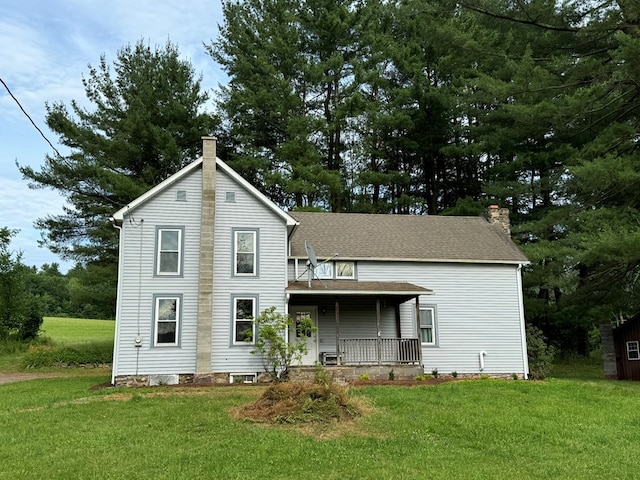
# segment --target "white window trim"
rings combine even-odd
[[[184,228],[180,227],[158,226],[156,234],[156,255],[155,276],[182,276],[183,249],[183,237]],[[178,258],[177,271],[165,272],[160,271],[161,263],[161,254],[164,252],[176,252],[172,250],[162,250],[162,232],[174,231],[178,233]]]
[[[422,305],[422,303],[419,307],[420,311],[427,310],[431,310],[432,314],[432,342],[423,342],[422,337],[420,324],[420,320],[418,317],[417,327],[418,325],[418,336],[422,346],[438,346],[437,335],[437,311],[435,305]]]
[[[321,261],[320,261],[316,267],[314,269],[314,273],[316,277],[317,278],[330,280],[334,278],[334,271],[335,273],[333,262]],[[327,267],[329,268],[330,272],[327,276],[327,274],[322,275],[318,273],[318,267],[326,268]]]
[[[253,373],[233,373],[229,374],[229,383],[233,384],[236,383],[235,381],[235,377],[244,377],[244,381],[243,379],[242,382],[237,382],[238,383],[246,383],[244,384],[252,383],[256,383],[257,381],[257,375],[254,371]],[[247,380],[247,377],[252,377],[252,380]]]
[[[182,310],[182,295],[176,294],[159,294],[154,296],[154,311],[153,318],[154,322],[153,331],[153,346],[161,348],[170,347],[176,347],[180,345],[181,312]],[[161,342],[163,343],[158,342],[158,324],[163,322],[159,320],[159,310],[160,312],[159,304],[161,300],[176,300],[176,333],[175,342],[171,343]]]
[[[337,279],[355,279],[356,277],[356,269],[355,262],[351,261],[336,261],[334,265],[335,277]],[[349,276],[343,275],[339,275],[338,266],[338,264],[348,264],[352,265],[353,269],[352,268],[353,274]]]
[[[231,333],[232,341],[232,345],[238,346],[241,345],[245,345],[250,346],[255,345],[255,341],[257,333],[256,325],[255,321],[257,308],[257,302],[258,300],[256,296],[246,295],[241,296],[236,296],[232,297],[232,329]],[[238,321],[249,321],[246,319],[237,319],[237,304],[239,300],[252,300],[252,341],[246,341],[244,340],[240,341],[236,340],[236,325]]]
[[[233,236],[233,276],[254,277],[258,276],[258,231],[249,229],[235,229]],[[253,237],[253,273],[246,273],[238,272],[238,253],[238,234],[244,234],[249,232]]]
[[[630,361],[636,361],[640,360],[640,342],[638,341],[627,341],[626,343],[627,359]],[[636,358],[631,358],[630,356],[631,352],[635,352],[637,356]],[[636,347],[633,349],[629,348],[633,345]]]

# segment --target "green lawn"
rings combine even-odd
[[[115,322],[111,320],[104,320],[50,317],[45,317],[41,330],[41,335],[51,338],[56,344],[65,345],[71,345],[94,342],[98,343],[107,342],[113,342],[114,336]]]
[[[113,350],[115,322],[107,320],[45,317],[39,336],[39,341],[45,341],[58,347],[98,348],[102,350]],[[23,370],[23,362],[29,345],[12,342],[0,342],[0,371],[13,372]]]
[[[261,392],[261,387],[158,388],[89,390],[90,386],[106,381],[106,377],[37,380],[0,386],[0,443],[3,447],[0,479],[36,478],[243,479],[296,479],[300,478],[345,479],[612,479],[637,478],[640,467],[640,438],[637,434],[640,422],[637,406],[640,383],[556,378],[543,382],[481,380],[445,383],[438,386],[402,387],[364,387],[351,390],[374,407],[376,412],[359,420],[355,427],[336,437],[319,438],[293,429],[269,427],[233,420],[228,410],[251,400]]]

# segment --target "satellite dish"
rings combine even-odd
[[[315,269],[318,263],[316,254],[314,249],[312,245],[306,239],[305,242],[305,250],[307,254],[309,263],[313,269]]]

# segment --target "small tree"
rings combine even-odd
[[[529,379],[540,380],[546,378],[551,373],[552,364],[556,354],[556,349],[552,346],[547,344],[545,337],[540,329],[532,325],[527,325],[526,333],[527,339],[527,345],[529,364]]]
[[[276,381],[287,381],[289,374],[289,369],[294,362],[300,365],[303,355],[308,352],[307,341],[287,342],[286,335],[294,325],[297,331],[307,334],[315,333],[316,329],[311,318],[303,318],[296,322],[288,315],[277,312],[276,307],[272,306],[261,313],[254,321],[257,328],[257,337],[255,341],[255,348],[250,352],[255,355],[260,355],[266,372]],[[251,341],[250,331],[246,341]],[[300,335],[300,338],[307,338],[307,335]]]
[[[21,261],[22,254],[12,252],[10,248],[11,239],[18,231],[3,227],[0,231],[0,338],[12,336],[22,340],[29,340],[36,337],[43,320],[39,313],[34,296],[26,292],[26,275],[29,269],[23,265]]]

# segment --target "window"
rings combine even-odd
[[[179,346],[179,333],[181,305],[181,295],[158,295],[154,297],[154,345],[159,346]]]
[[[335,263],[336,271],[336,279],[355,279],[355,266],[354,262],[349,262],[339,261]]]
[[[176,193],[176,201],[186,202],[187,200],[187,191],[185,190],[178,190]]]
[[[627,352],[627,356],[628,360],[640,360],[640,345],[638,341],[627,341],[626,344]]]
[[[235,249],[234,260],[234,274],[244,276],[253,276],[257,275],[257,231],[237,230],[234,233],[234,245]]]
[[[233,344],[253,344],[255,337],[255,326],[253,321],[255,317],[256,299],[254,298],[235,298],[233,302]]]
[[[234,191],[229,191],[225,192],[225,202],[230,203],[235,203],[236,201],[236,195]]]
[[[432,345],[436,345],[435,338],[436,338],[435,331],[435,307],[421,307],[419,312],[420,336],[422,344]]]
[[[314,271],[316,278],[325,279],[333,279],[333,264],[330,262],[320,262],[314,269]]]
[[[156,241],[156,275],[182,275],[183,227],[158,227]]]

